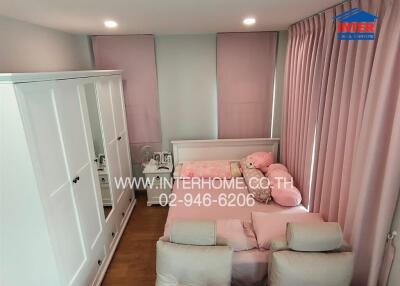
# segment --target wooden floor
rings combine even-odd
[[[146,202],[147,199],[145,193],[140,193],[137,197],[137,202],[123,235],[102,283],[102,286],[154,286],[156,277],[155,273],[156,251],[156,242],[163,233],[165,222],[169,208],[157,206],[147,207]]]

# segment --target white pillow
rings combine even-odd
[[[256,235],[259,248],[265,249],[269,249],[271,240],[279,238],[286,235],[286,227],[288,222],[295,222],[318,223],[323,221],[319,214],[315,213],[274,213],[252,212],[252,221],[254,230]]]

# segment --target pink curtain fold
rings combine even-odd
[[[217,82],[218,104],[218,138],[224,138],[270,137],[272,111],[275,64],[277,39],[277,32],[253,32],[251,33],[223,33],[217,35]]]
[[[355,267],[353,285],[377,285],[384,254],[386,235],[389,231],[400,188],[400,120],[400,82],[398,78],[400,71],[400,1],[391,1],[353,0],[290,27],[285,77],[283,108],[281,158],[294,175],[295,181],[302,188],[304,201],[313,212],[319,212],[325,220],[339,222],[344,230],[344,236],[353,246],[355,257]],[[375,41],[341,41],[336,39],[336,29],[333,17],[354,6],[378,16]],[[381,269],[382,273],[388,273],[387,269]]]
[[[331,35],[325,31],[325,19],[321,17],[314,17],[306,21],[292,27],[289,31],[288,51],[286,56],[285,79],[283,103],[284,109],[282,116],[281,145],[281,161],[287,165],[294,178],[295,184],[301,190],[303,199],[303,204],[307,206],[309,202],[310,176],[312,160],[313,145],[315,130],[315,124],[318,114],[318,106],[320,98],[321,88],[321,80],[323,69],[323,63],[327,45],[325,43],[330,41]]]
[[[360,126],[359,138],[354,153],[354,158],[351,171],[350,190],[347,207],[348,211],[344,226],[344,233],[353,243],[356,255],[356,276],[358,285],[375,285],[380,274],[379,270],[383,257],[386,238],[390,228],[400,189],[400,84],[399,78],[400,70],[400,1],[384,1],[381,5],[377,7],[380,24],[379,35],[377,40],[368,88]],[[369,234],[367,240],[365,234]]]
[[[155,151],[159,151],[161,147],[160,111],[159,106],[157,80],[154,35],[127,35],[125,36],[93,36],[92,39],[95,64],[97,69],[119,69],[123,70],[123,84],[127,118],[127,122],[132,159],[134,163],[140,163],[141,157],[141,148],[145,145],[151,145]]]

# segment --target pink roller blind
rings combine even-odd
[[[273,91],[277,38],[277,32],[255,32],[253,33],[223,33],[217,35],[217,81],[218,103],[218,132],[219,138],[269,137],[271,128],[271,124],[273,97]]]
[[[157,81],[154,38],[152,35],[130,35],[126,36],[95,36],[92,38],[96,69],[119,69],[123,70],[123,80],[129,138],[133,160],[135,161],[140,158],[139,154],[140,148],[144,145],[151,145],[156,150],[161,149],[161,139],[160,118],[157,85]]]

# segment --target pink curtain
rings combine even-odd
[[[303,205],[308,206],[309,202],[309,195],[313,147],[315,131],[315,123],[317,119],[319,102],[323,91],[321,84],[323,70],[325,58],[330,52],[329,48],[333,40],[333,31],[326,31],[325,26],[326,22],[324,17],[313,17],[308,20],[293,26],[289,29],[289,36],[285,70],[281,139],[281,161],[287,166],[294,178],[295,184],[302,191]]]
[[[353,285],[377,285],[380,269],[383,259],[386,235],[389,231],[400,188],[400,124],[400,82],[398,78],[400,71],[400,10],[399,1],[390,1],[354,0],[290,27],[285,79],[283,128],[282,133],[282,159],[295,175],[295,180],[301,183],[305,200],[313,212],[320,212],[327,221],[338,221],[343,227],[345,239],[352,243],[355,254],[355,268]],[[378,16],[376,36],[375,41],[342,41],[336,40],[335,24],[331,18],[347,9],[356,7]],[[382,273],[389,273],[383,269]]]
[[[266,137],[270,137],[273,96],[273,89],[277,39],[277,32],[256,32],[254,33],[223,33],[217,35],[217,82],[218,104],[218,134],[219,138],[235,138]]]
[[[151,35],[129,35],[125,36],[96,36],[92,37],[95,64],[97,69],[119,69],[123,70],[123,83],[127,117],[127,121],[132,157],[133,161],[137,164],[140,159],[140,150],[143,145],[150,145],[156,151],[161,149],[161,139],[160,116],[158,96],[154,37]]]

